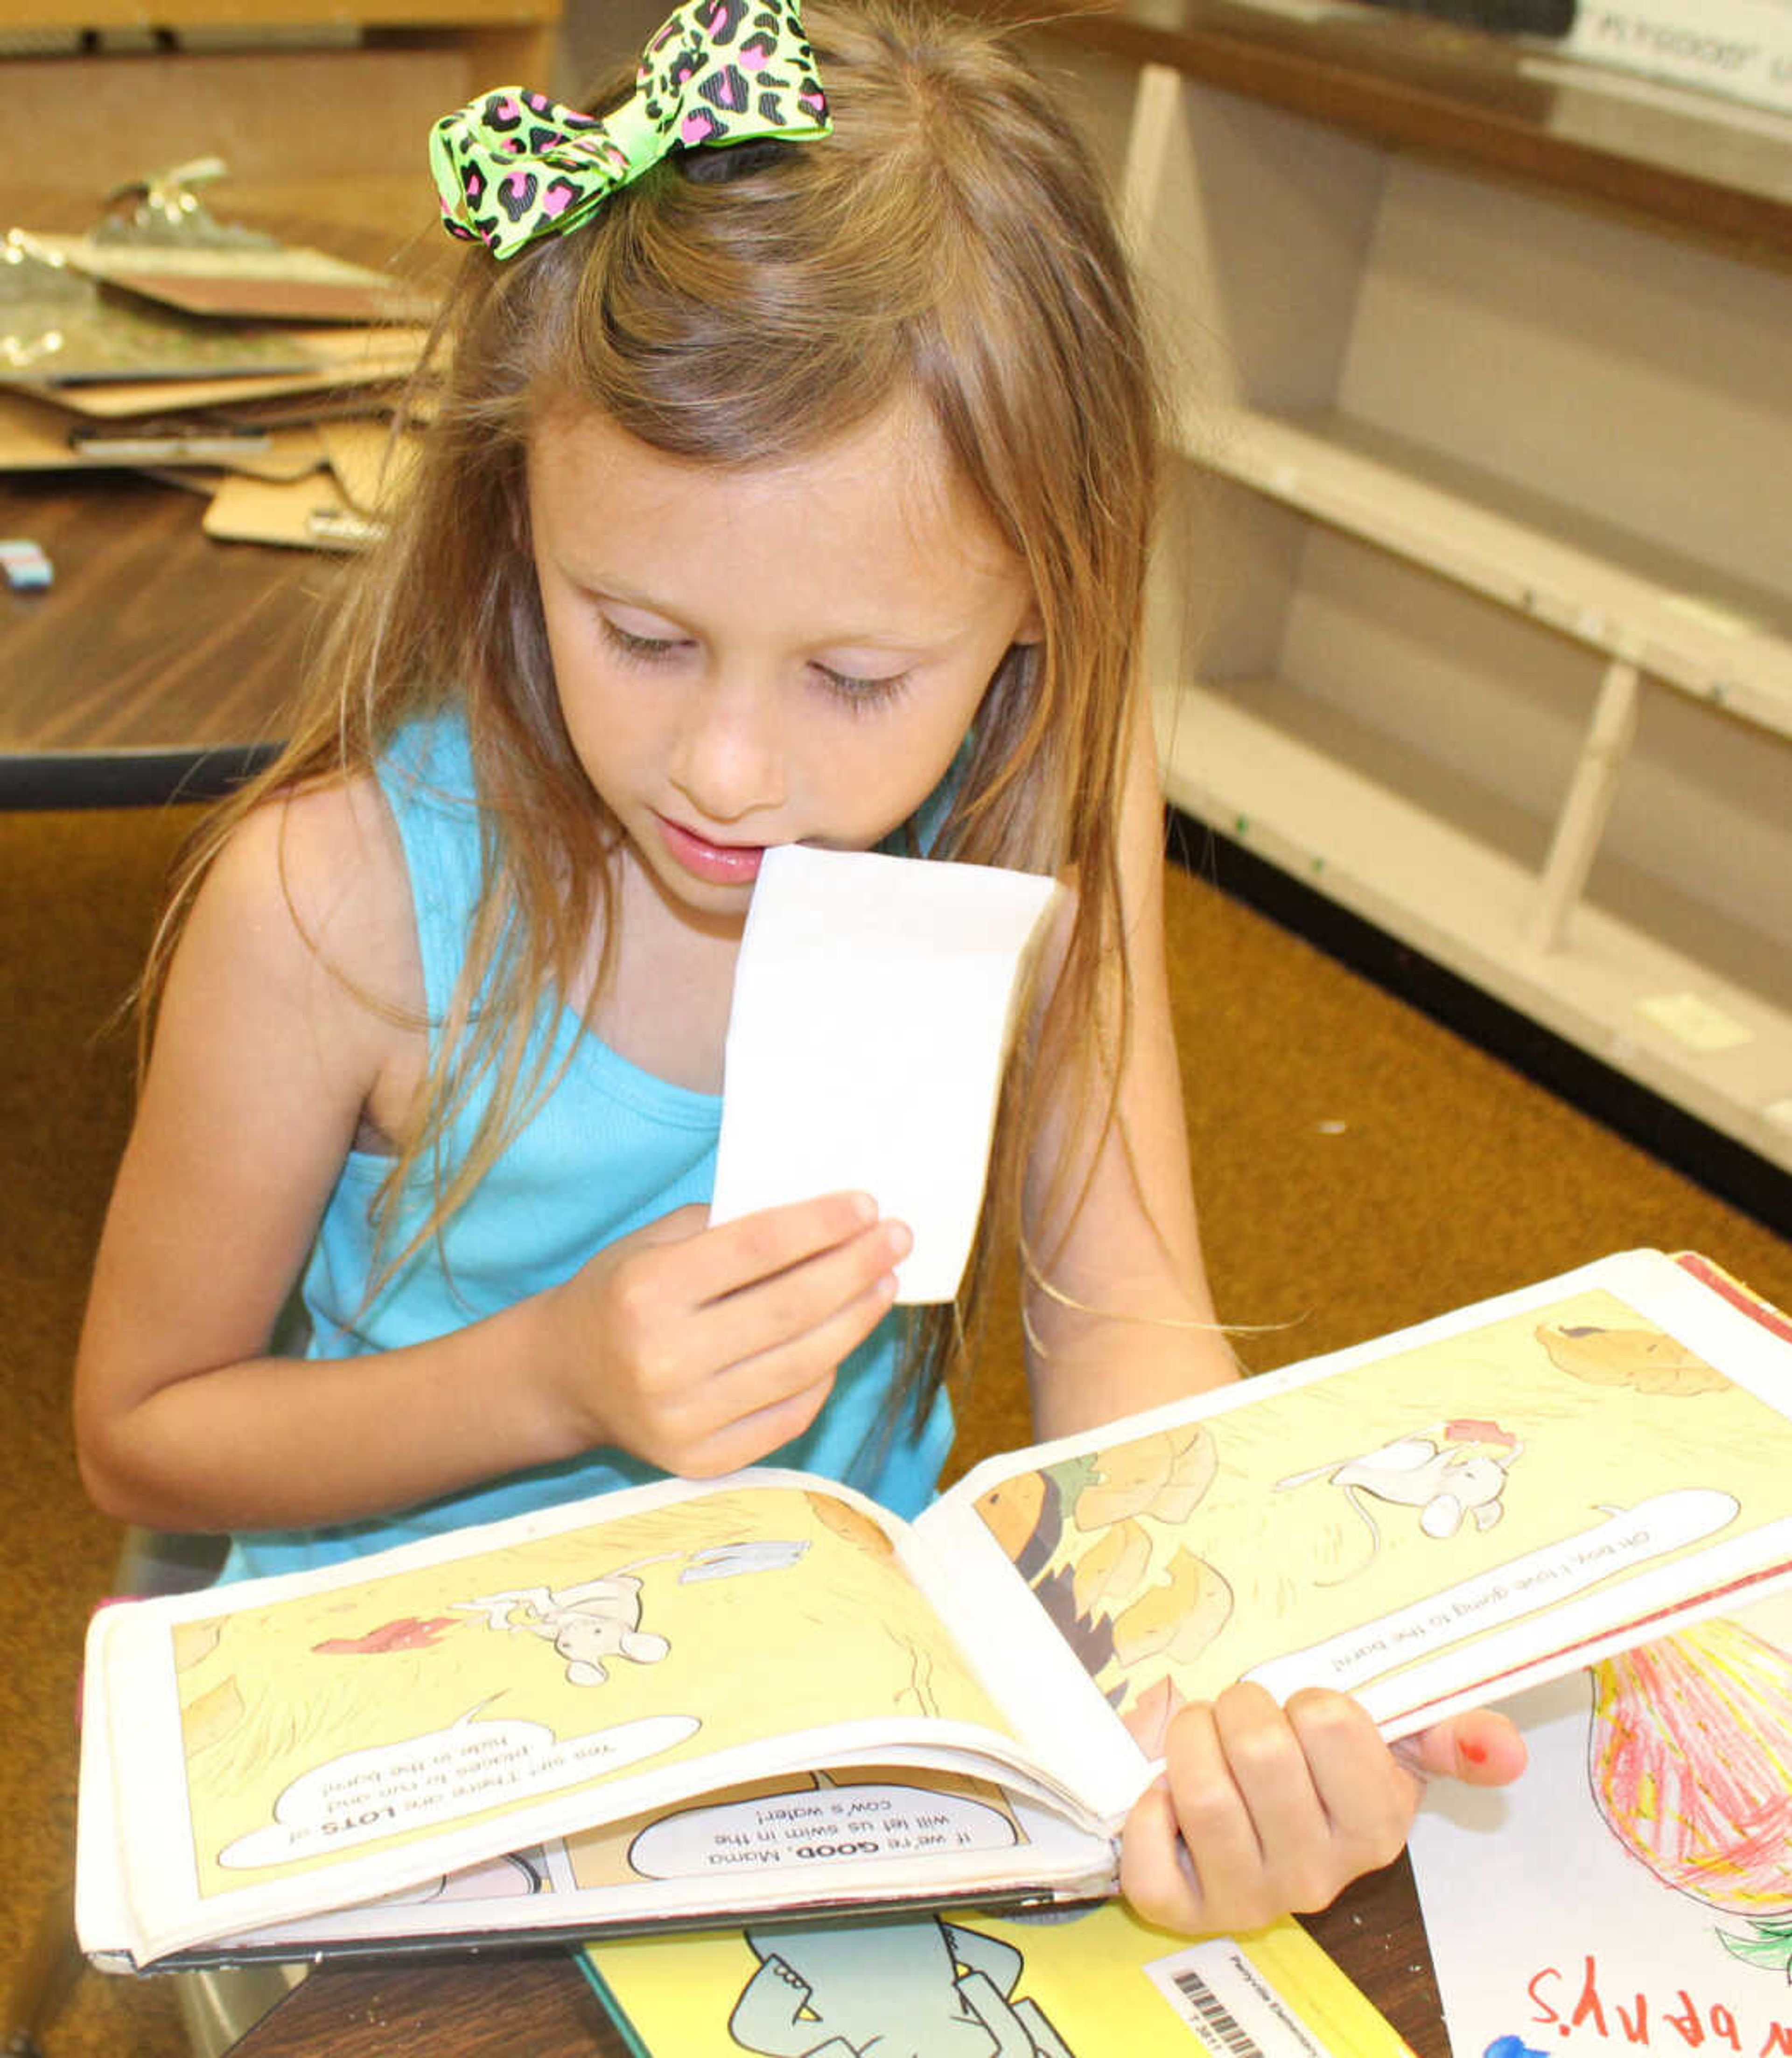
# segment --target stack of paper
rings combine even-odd
[[[338,549],[358,547],[378,533],[381,504],[408,462],[405,441],[391,432],[395,395],[422,356],[431,302],[385,274],[325,252],[215,223],[179,186],[149,185],[160,205],[73,236],[13,227],[0,244],[0,471],[130,467],[193,489],[207,499],[206,531],[223,537]]]

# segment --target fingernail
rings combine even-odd
[[[892,1222],[887,1226],[888,1239],[892,1257],[899,1261],[908,1255],[913,1247],[913,1235],[906,1225],[900,1222]]]
[[[868,1226],[877,1219],[878,1210],[876,1201],[868,1193],[856,1193],[849,1197],[853,1214],[861,1225]]]

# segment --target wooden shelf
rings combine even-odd
[[[1792,122],[1690,92],[1528,74],[1522,45],[1385,9],[1328,4],[1308,18],[1237,0],[1128,0],[1053,23],[1054,59],[1079,70],[1169,364],[1181,507],[1156,562],[1150,646],[1170,800],[1266,860],[1778,1169],[1792,1161],[1792,582],[1780,540],[1792,446],[1785,342],[1792,318]]]
[[[1047,8],[1026,7],[1025,19],[1052,18],[1055,34],[1133,64],[1162,64],[1209,84],[1389,147],[1544,182],[1554,189],[1636,211],[1661,224],[1792,256],[1792,121],[1692,90],[1659,86],[1639,97],[1632,80],[1590,65],[1537,66],[1538,40],[1508,38],[1382,7],[1326,6],[1309,19],[1241,0],[1120,0],[1091,9],[1081,0],[1047,0]],[[1000,11],[1021,13],[1017,0],[1001,0]]]
[[[1792,737],[1792,604],[1759,588],[1409,441],[1328,410],[1295,415],[1242,408],[1214,427],[1203,422],[1182,439],[1184,451],[1212,470],[1550,626],[1603,654],[1639,665],[1662,681],[1784,736]]]
[[[1581,900],[1559,946],[1540,952],[1531,940],[1540,884],[1536,856],[1549,827],[1283,681],[1257,680],[1171,688],[1159,699],[1159,726],[1170,801],[1781,1167],[1792,1171],[1792,989],[1786,961],[1762,943],[1751,955],[1780,989],[1766,993],[1714,973],[1708,960],[1590,900]],[[1631,881],[1631,899],[1647,905],[1653,896],[1647,882]]]

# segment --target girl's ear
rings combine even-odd
[[[1030,598],[1013,639],[1015,645],[1021,646],[1035,646],[1044,641],[1043,614],[1036,598]]]

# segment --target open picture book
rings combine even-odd
[[[1307,1683],[1354,1693],[1391,1739],[1713,1612],[1792,1569],[1792,1345],[1703,1261],[1637,1250],[1361,1345],[979,1465],[911,1524],[833,1482],[770,1468],[630,1489],[313,1571],[101,1608],[93,1619],[85,1663],[77,1913],[82,1949],[121,1970],[334,1950],[404,1948],[837,1911],[1080,1901],[1114,1890],[1118,1834],[1178,1708],[1250,1676],[1281,1698]]]

